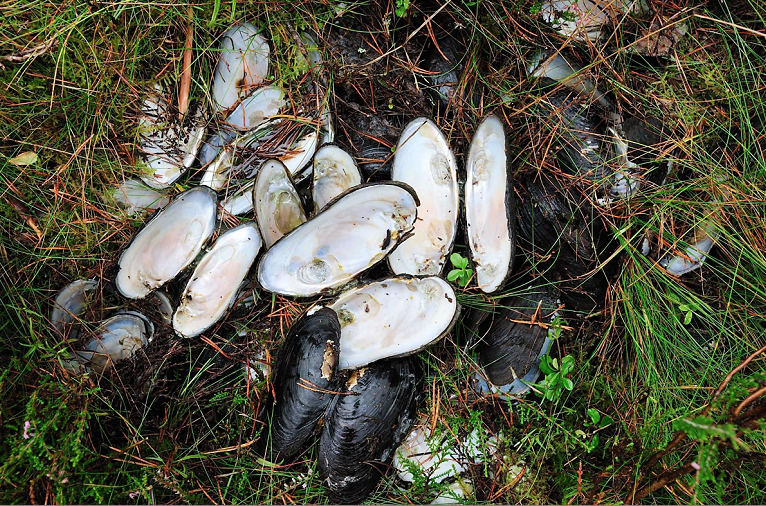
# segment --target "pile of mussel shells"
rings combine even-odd
[[[445,337],[457,322],[461,309],[453,286],[442,277],[462,225],[477,288],[490,297],[504,291],[514,270],[517,242],[539,259],[536,273],[557,272],[562,281],[555,289],[536,276],[500,302],[498,311],[471,313],[480,371],[474,380],[477,393],[509,397],[526,392],[539,376],[538,359],[549,350],[555,320],[563,307],[589,311],[603,302],[607,283],[600,262],[611,247],[606,230],[590,207],[633,195],[640,187],[641,168],[627,158],[622,121],[603,94],[561,55],[538,55],[529,67],[530,78],[540,90],[559,82],[552,93],[540,93],[536,108],[554,127],[559,165],[574,177],[571,186],[538,174],[526,176],[514,186],[506,127],[500,116],[488,115],[477,126],[464,161],[465,182],[462,200],[458,182],[458,163],[444,134],[430,118],[415,118],[402,128],[390,168],[390,180],[366,183],[355,158],[335,143],[332,116],[325,105],[315,112],[312,122],[275,157],[250,156],[254,147],[269,140],[284,122],[285,91],[264,81],[269,69],[269,43],[251,24],[241,22],[225,33],[211,89],[217,128],[210,132],[204,106],[193,107],[177,122],[159,87],[145,101],[139,123],[145,185],[134,179],[121,184],[114,196],[130,213],[157,210],[120,253],[114,286],[128,300],[154,300],[163,317],[156,322],[134,311],[119,312],[100,324],[97,331],[79,336],[78,320],[99,284],[92,280],[75,281],[57,295],[50,319],[58,332],[79,338],[81,346],[66,363],[69,370],[102,372],[111,364],[128,358],[151,343],[157,324],[191,339],[214,329],[227,317],[246,287],[314,303],[290,328],[273,366],[273,403],[259,415],[271,427],[262,437],[274,461],[292,460],[317,436],[319,472],[331,502],[359,503],[373,491],[418,419],[420,373],[411,356]],[[715,240],[712,226],[693,252],[659,263],[678,276],[699,266]],[[202,171],[200,184],[170,199],[159,190],[172,186],[198,160]],[[308,63],[321,68],[322,58],[311,36],[303,35]],[[182,287],[174,302],[163,290],[172,281]],[[308,181],[310,197],[296,189],[296,183]],[[364,277],[373,270],[389,273],[374,281]],[[314,75],[314,92],[323,94],[319,72]],[[242,216],[231,229],[225,217]],[[399,452],[399,467],[412,454]],[[583,96],[594,103],[583,109]]]

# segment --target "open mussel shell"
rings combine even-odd
[[[396,448],[415,422],[416,416],[416,376],[414,366],[409,359],[394,359],[379,362],[354,372],[346,383],[345,391],[339,396],[324,424],[320,438],[318,460],[320,476],[331,504],[359,504],[373,491],[388,468]]]
[[[513,183],[508,152],[507,140],[501,120],[491,114],[478,127],[470,146],[466,164],[465,205],[466,232],[470,258],[475,267],[477,286],[486,293],[493,293],[501,288],[512,272],[515,255],[515,216]]]
[[[145,346],[152,340],[154,333],[154,325],[140,313],[130,311],[126,311],[107,319],[100,324],[96,334],[86,343],[83,349],[75,352],[75,357],[77,361],[97,372],[103,372],[109,365],[132,357],[137,351]]]
[[[256,90],[246,98],[227,116],[226,120],[227,126],[235,128],[241,131],[248,131],[258,127],[265,121],[272,116],[279,114],[280,110],[286,105],[284,90],[277,86],[266,86]]]
[[[213,325],[224,316],[235,300],[239,287],[245,278],[262,246],[262,241],[255,223],[246,223],[227,231],[219,237],[197,265],[181,295],[181,301],[173,316],[173,328],[180,335],[186,337],[197,336]]]
[[[252,198],[256,219],[267,249],[284,236],[306,221],[307,217],[302,202],[288,171],[284,165],[278,160],[267,160],[262,165],[256,176],[255,183],[252,189]]]
[[[348,153],[338,146],[333,144],[325,144],[314,154],[313,167],[313,181],[312,194],[314,205],[314,213],[318,213],[332,200],[344,192],[362,183],[361,174],[353,158]]]
[[[147,211],[155,211],[164,207],[169,203],[168,197],[156,190],[146,186],[136,179],[126,179],[117,187],[111,193],[112,197],[117,205],[124,209],[129,216],[133,216],[141,214]]]
[[[546,353],[550,345],[551,322],[555,319],[559,305],[555,291],[549,287],[533,285],[522,290],[520,294],[501,301],[501,308],[495,312],[488,328],[482,335],[477,348],[481,365],[488,379],[494,387],[507,394],[521,394],[529,389],[527,383],[535,381],[539,374],[539,357]]]
[[[427,118],[417,118],[409,123],[401,133],[392,167],[392,179],[406,183],[415,190],[420,200],[418,208],[418,221],[415,226],[413,236],[389,256],[389,265],[395,274],[439,275],[452,249],[457,231],[459,208],[459,198],[455,158],[447,143],[447,139],[435,124]]]
[[[234,26],[225,32],[222,38],[218,63],[215,70],[212,89],[213,102],[219,110],[228,109],[234,105],[241,96],[246,96],[252,88],[261,83],[268,73],[269,65],[269,46],[265,38],[258,34],[258,30],[252,24],[242,23]]]
[[[194,260],[213,233],[215,227],[217,211],[217,195],[207,187],[197,187],[180,194],[167,206],[152,218],[141,230],[123,252],[118,261],[119,270],[115,280],[116,287],[123,296],[133,299],[142,298],[174,278]]]
[[[50,317],[51,324],[59,334],[65,335],[67,326],[75,321],[87,310],[88,304],[95,296],[95,293],[98,287],[98,283],[95,279],[84,280],[80,279],[69,284],[58,293],[55,299],[51,310]]]
[[[283,295],[307,297],[317,295],[323,291],[339,287],[382,260],[399,244],[412,229],[417,218],[417,198],[413,190],[405,184],[389,182],[363,185],[349,190],[330,203],[325,210],[296,228],[273,245],[259,261],[257,273],[259,283],[266,290]]]
[[[335,373],[339,350],[340,326],[336,313],[329,308],[322,308],[305,315],[290,327],[284,344],[278,355],[274,371],[274,406],[271,423],[271,448],[276,460],[285,460],[296,454],[311,436],[334,398],[334,392],[339,391],[341,384]]]
[[[451,285],[439,277],[422,277],[400,276],[381,280],[346,291],[330,306],[338,315],[342,327],[339,369],[356,369],[381,359],[414,354],[442,338],[452,329],[459,315],[460,307]]]

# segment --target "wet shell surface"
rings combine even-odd
[[[214,102],[219,110],[229,109],[242,97],[247,95],[254,87],[260,84],[268,73],[269,65],[269,46],[265,38],[258,34],[258,30],[250,23],[242,23],[232,27],[223,35],[220,49],[219,58],[214,74],[212,95]]]
[[[279,160],[269,160],[263,163],[256,177],[252,192],[252,199],[259,228],[267,249],[284,236],[306,221],[307,218],[299,195],[285,166]]]
[[[406,182],[415,190],[420,200],[418,211],[418,221],[415,226],[413,237],[401,245],[389,258],[389,265],[395,274],[438,275],[452,249],[457,230],[459,198],[456,171],[456,162],[444,135],[432,121],[425,118],[418,118],[409,123],[403,130],[398,143],[392,169],[392,180]]]
[[[116,204],[123,208],[129,216],[134,216],[149,211],[153,211],[165,207],[169,202],[168,197],[156,190],[146,186],[136,179],[125,179],[118,187],[113,190],[112,195]]]
[[[309,164],[317,149],[319,141],[319,130],[314,130],[297,139],[288,149],[287,153],[279,157],[280,161],[284,164],[295,181],[299,182],[303,180],[311,174],[311,172],[302,170]]]
[[[280,109],[286,105],[284,91],[279,86],[267,86],[258,89],[246,98],[227,116],[226,121],[227,125],[236,129],[246,131],[253,129],[259,126],[270,117],[279,113]]]
[[[333,392],[340,390],[341,384],[335,374],[339,350],[340,326],[336,313],[328,308],[322,308],[314,312],[305,315],[291,327],[276,362],[273,381],[275,401],[271,425],[271,448],[276,460],[288,459],[297,453],[312,435],[334,398]]]
[[[451,285],[439,277],[395,277],[379,281],[344,292],[330,307],[338,313],[342,328],[339,369],[355,369],[384,358],[408,355],[417,352],[438,340],[450,331],[459,314],[459,306]]]
[[[502,122],[495,116],[490,115],[479,126],[470,145],[468,157],[466,161],[465,212],[468,244],[471,258],[476,270],[476,283],[486,293],[492,293],[501,288],[513,269],[515,253],[515,218],[513,184],[507,153],[507,142]]]
[[[481,337],[478,349],[481,364],[491,384],[506,394],[521,394],[529,389],[527,383],[536,381],[539,374],[539,357],[547,352],[551,342],[550,336],[552,332],[551,323],[557,315],[558,304],[555,294],[549,287],[527,287],[524,292],[501,302],[502,308],[493,315],[491,323]]]
[[[339,395],[336,403],[326,420],[320,437],[318,459],[320,476],[331,504],[360,504],[375,488],[386,471],[397,447],[414,423],[416,415],[416,377],[413,363],[408,359],[394,359],[375,363],[366,368],[354,372],[346,384],[345,395]]]
[[[226,231],[218,238],[208,252],[204,255],[195,269],[181,296],[181,301],[173,317],[173,328],[180,336],[191,337],[199,335],[218,321],[226,313],[233,303],[239,289],[263,244],[255,223],[247,223]]]
[[[149,320],[139,313],[133,312],[124,312],[111,317],[100,324],[96,335],[88,341],[83,350],[74,352],[76,360],[98,372],[102,372],[111,364],[130,358],[140,349],[147,345],[152,339],[155,329]]]
[[[393,183],[374,183],[353,188],[340,196],[314,218],[299,226],[272,246],[258,263],[258,282],[268,291],[290,296],[314,296],[325,290],[339,287],[386,257],[413,227],[417,216],[417,200],[413,190],[405,185]]]
[[[197,187],[180,194],[166,207],[147,223],[123,252],[118,262],[119,270],[115,280],[116,287],[123,296],[133,299],[142,298],[174,278],[193,261],[212,234],[215,226],[217,210],[217,195],[208,188]]]
[[[352,157],[340,147],[327,143],[316,152],[313,163],[313,186],[312,193],[314,204],[314,212],[318,213],[332,200],[345,191],[362,183],[361,174]]]
[[[54,301],[50,316],[51,323],[58,333],[64,335],[68,324],[72,323],[86,311],[89,301],[93,299],[99,283],[94,279],[84,280],[80,279],[73,282],[64,287],[57,295]]]

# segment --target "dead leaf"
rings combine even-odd
[[[27,151],[15,157],[10,159],[9,162],[17,166],[26,166],[31,165],[37,162],[38,156],[35,152],[31,151]]]

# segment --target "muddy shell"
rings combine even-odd
[[[275,401],[271,427],[271,449],[276,459],[287,459],[296,454],[315,431],[319,420],[323,417],[334,397],[333,392],[338,391],[341,386],[335,374],[339,352],[340,324],[334,311],[328,308],[322,308],[317,311],[305,315],[291,327],[276,362],[273,381]]]
[[[318,465],[321,478],[331,504],[360,504],[375,488],[387,470],[397,448],[416,420],[416,376],[413,364],[409,359],[394,359],[378,362],[354,372],[346,383],[345,392],[339,396],[324,426],[320,437]]]

